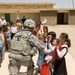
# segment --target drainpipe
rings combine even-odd
[[[17,20],[19,20],[19,10],[17,8]]]
[[[74,9],[74,0],[72,0],[72,6]]]

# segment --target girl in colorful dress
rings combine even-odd
[[[37,37],[40,39],[42,38],[42,34],[40,28],[40,24],[37,24],[32,33]]]
[[[60,44],[60,42],[58,38],[55,38],[52,43],[52,46],[50,43],[48,51],[46,48],[44,52],[46,53],[45,59],[46,63],[48,63],[54,58],[55,54],[54,55],[56,47],[57,46],[61,45]]]
[[[6,42],[5,46],[8,51],[10,51],[11,45],[11,31],[8,29],[6,25],[4,25],[2,26],[3,30],[3,31],[6,35]]]
[[[65,56],[67,53],[68,52],[68,47],[70,47],[71,45],[71,43],[67,33],[61,33],[59,38],[62,46],[62,50],[60,52],[59,47],[57,46],[56,53],[57,53],[57,55],[59,58],[57,58],[55,59],[55,65],[54,65],[54,74],[53,75],[69,75],[67,74],[67,69],[66,68]],[[59,59],[60,58],[60,59]]]
[[[48,37],[47,37],[47,39],[45,40],[45,43],[46,43],[46,50],[49,51],[51,45],[52,46],[52,43],[54,39],[56,38],[56,33],[54,31],[48,32],[48,34],[47,34]],[[52,75],[52,64],[53,64],[53,60],[52,60],[49,62],[50,70],[49,72],[50,72],[50,75]],[[43,34],[45,34],[48,31],[46,30],[47,28],[45,27],[46,29],[43,28],[44,29],[44,33]],[[45,58],[46,54],[44,55]],[[52,50],[54,50],[55,47]],[[44,67],[42,66],[42,67]],[[45,53],[45,52],[44,52]],[[52,59],[52,58],[51,58]],[[44,60],[45,61],[45,60]],[[42,74],[41,75],[42,75]]]
[[[52,75],[51,70],[52,72],[52,67],[51,69],[52,65],[51,67],[52,61],[52,60],[56,58],[54,58],[55,53],[54,55],[57,44],[58,45],[60,45],[60,42],[58,38],[55,38],[52,43],[52,46],[50,42],[49,49],[47,51],[47,48],[45,48],[44,53],[46,54],[45,59],[45,61],[46,62],[42,63],[41,75],[44,75],[42,74],[47,75]],[[49,67],[49,69],[46,68]],[[46,71],[45,72],[45,70],[46,70]]]
[[[46,44],[47,46],[48,36],[48,28],[49,27],[45,26],[43,28],[43,33],[42,37],[43,35],[43,40]]]
[[[41,66],[42,68],[42,64],[44,61],[44,55],[45,55],[43,51],[42,50],[38,50],[39,55],[38,58],[37,65],[39,70],[38,70],[40,74]],[[47,36],[48,32],[48,28],[46,28],[45,31],[47,31],[46,33],[43,33],[41,41],[42,39],[45,43],[46,45],[47,40]],[[46,30],[46,29],[47,29],[47,30]]]

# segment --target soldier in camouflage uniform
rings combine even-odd
[[[13,38],[11,42],[11,50],[9,56],[9,68],[8,66],[9,70],[9,75],[20,75],[19,72],[21,66],[27,66],[27,75],[33,75],[34,69],[34,63],[32,59],[32,57],[35,53],[37,51],[36,48],[42,50],[46,49],[45,48],[45,44],[41,41],[35,36],[32,34],[31,29],[32,31],[35,26],[35,22],[33,20],[29,19],[25,21],[24,25],[25,29],[23,30],[18,31]]]

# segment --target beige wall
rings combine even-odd
[[[75,25],[75,10],[70,10],[69,13],[69,24]]]
[[[12,13],[11,15],[10,13],[10,21],[16,22],[17,18],[17,17],[16,13]]]
[[[56,25],[57,23],[57,11],[41,11],[40,13],[40,17],[41,21],[44,21],[45,18],[47,21],[44,25]]]
[[[40,13],[21,13],[20,12],[19,17],[21,20],[23,16],[25,16],[27,20],[27,18],[33,19],[37,24],[40,20]]]
[[[16,13],[11,13],[10,16],[10,21],[16,22],[17,18],[17,17]],[[0,19],[2,16],[5,17],[5,13],[1,14],[3,13],[0,13]]]
[[[24,15],[26,18],[30,18],[33,19],[37,24],[40,20],[43,21],[44,21],[45,18],[47,21],[44,25],[57,25],[57,11],[51,10],[53,11],[46,10],[48,11],[40,11],[40,14],[39,12],[35,13],[19,13],[19,19],[23,19],[22,18]],[[68,20],[68,24],[71,25],[75,25],[75,10],[69,10],[68,14],[65,13],[64,20],[65,24]],[[17,18],[17,13],[10,13],[10,21],[16,22]],[[5,14],[4,13],[0,13],[0,19],[3,15],[5,18]],[[67,16],[68,16],[68,17],[67,18]]]
[[[5,15],[1,13],[0,14],[0,18],[3,17],[5,17]]]
[[[64,13],[64,23],[66,24],[68,21],[68,13]]]
[[[22,19],[24,15],[26,18],[26,19],[29,18],[33,19],[37,24],[40,20],[40,13],[20,13],[17,15],[16,13],[15,14],[11,14],[10,13],[11,21],[16,22],[17,18],[17,16],[20,18],[18,19]]]

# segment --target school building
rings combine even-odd
[[[44,21],[45,18],[47,21],[45,24],[46,25],[60,25],[58,24],[62,25],[60,24],[66,25],[64,24],[71,25],[75,25],[75,9],[71,8],[54,8],[52,7],[56,4],[51,2],[50,2],[48,3],[0,3],[0,19],[3,15],[4,16],[7,22],[14,21],[12,22],[16,22],[17,19],[22,19],[23,15],[24,16],[27,18],[31,18],[32,19],[37,23],[40,21]]]

